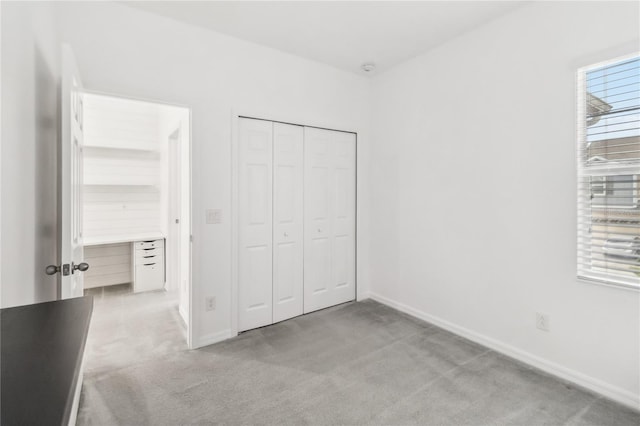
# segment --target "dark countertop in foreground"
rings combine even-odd
[[[1,366],[0,387],[0,422],[3,426],[35,424],[62,425],[68,424],[70,418],[76,386],[80,377],[82,360],[93,307],[93,297],[77,298],[2,309],[0,313],[0,362]]]

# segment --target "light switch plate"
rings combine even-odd
[[[220,224],[222,221],[222,210],[220,209],[207,209],[206,212],[206,224]]]

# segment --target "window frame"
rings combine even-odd
[[[588,219],[590,228],[592,216],[585,211],[585,199],[584,178],[602,177],[602,187],[605,194],[607,190],[607,176],[640,175],[640,160],[623,161],[619,163],[604,162],[601,164],[591,163],[582,155],[587,143],[587,101],[588,97],[587,86],[587,73],[593,70],[629,60],[640,59],[640,52],[636,51],[622,56],[579,67],[576,73],[576,98],[577,103],[576,114],[576,172],[577,182],[576,193],[577,197],[576,214],[577,223],[576,248],[576,277],[580,281],[618,288],[640,291],[640,273],[636,283],[630,282],[631,278],[616,277],[615,274],[607,273],[605,268],[604,272],[594,271],[592,266],[588,271],[580,262],[581,251],[584,251],[585,243],[581,243],[581,226],[585,225],[584,221]],[[608,205],[608,209],[621,209],[638,210],[640,215],[640,207],[639,200],[640,194],[636,193],[632,198],[635,206],[631,207]],[[587,204],[593,208],[603,208],[603,206],[594,204],[592,200]],[[634,183],[634,188],[638,187],[638,183]]]

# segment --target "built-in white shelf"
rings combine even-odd
[[[136,187],[150,187],[155,188],[158,186],[154,184],[139,184],[127,182],[125,183],[88,183],[84,182],[83,185],[89,187],[108,187],[112,186],[119,187],[125,186]]]
[[[110,186],[121,187],[125,186],[142,187],[147,187],[156,188],[158,184],[157,182],[151,179],[140,178],[140,179],[136,181],[129,179],[122,179],[115,176],[111,176],[107,178],[86,179],[83,185],[88,187],[93,186]]]
[[[160,125],[158,109],[155,105],[133,101],[87,94],[85,98],[84,111],[85,123],[83,157],[83,230],[86,245],[90,246],[148,239],[162,239],[166,217],[162,207],[166,201],[166,146],[160,140]]]
[[[112,150],[117,151],[132,152],[130,151],[137,152],[158,152],[157,147],[152,145],[144,146],[115,146],[99,145],[91,144],[91,145],[84,143],[83,148],[91,151],[95,151],[104,150],[108,151]]]
[[[84,184],[89,185],[147,185],[151,186],[160,184],[161,166],[160,154],[152,151],[115,149],[84,150]]]

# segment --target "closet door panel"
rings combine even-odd
[[[273,308],[272,301],[272,244],[272,146],[272,122],[240,118],[239,124],[238,152],[239,158],[239,205],[238,220],[239,254],[238,258],[239,298],[239,331],[242,331],[271,324]]]
[[[274,201],[273,234],[273,322],[277,322],[303,314],[303,231],[303,206],[304,150],[303,127],[278,123],[273,123],[273,152],[274,184],[273,197]]]
[[[355,134],[312,128],[305,128],[305,239],[304,272],[305,290],[304,309],[305,313],[353,300],[355,299],[355,271],[356,145]]]
[[[352,133],[338,132],[333,132],[332,168],[333,174],[332,183],[333,207],[331,211],[332,235],[334,249],[332,253],[332,305],[339,304],[355,299],[355,280],[356,276],[355,269],[356,261],[355,256],[356,226],[356,135]]]
[[[331,132],[320,129],[305,127],[304,132],[305,153],[304,208],[305,245],[304,250],[304,312],[308,313],[331,305],[331,296],[329,290],[331,283],[331,260],[332,256],[330,220],[331,200],[329,195],[331,171],[330,152],[332,141]]]
[[[331,273],[331,242],[329,238],[325,237],[313,237],[309,239],[305,248],[305,279],[304,283],[305,297],[304,303],[305,313],[314,311],[330,305],[331,303],[329,298],[330,294]]]

